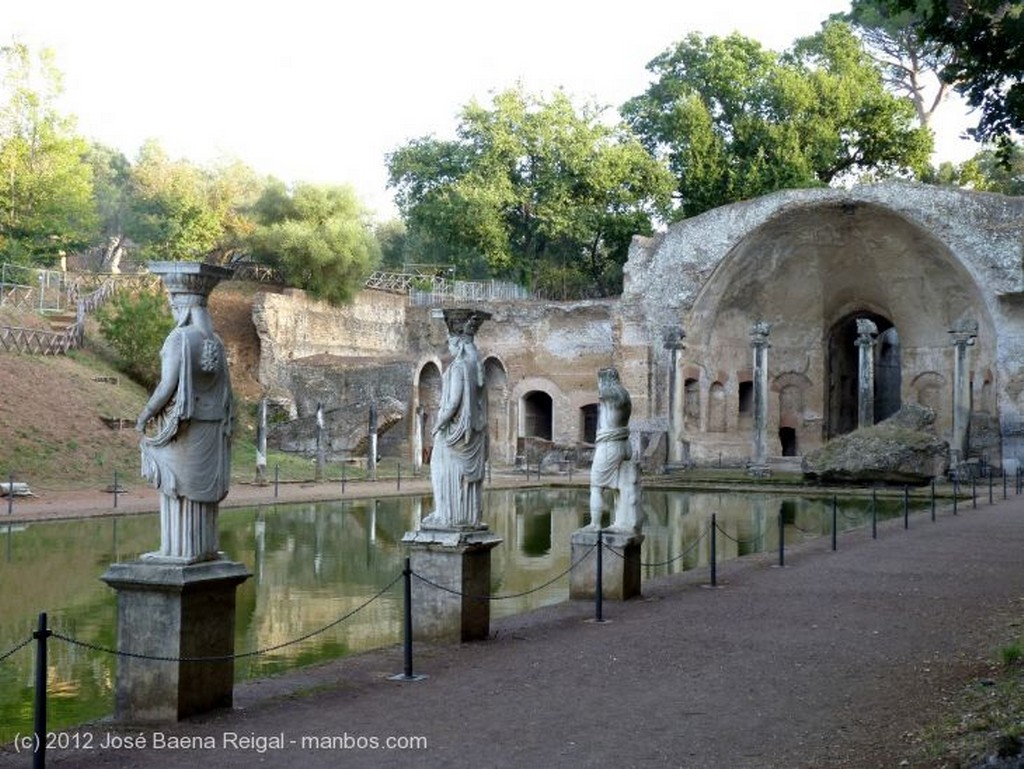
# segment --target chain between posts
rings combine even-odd
[[[35,640],[34,636],[29,636],[28,638],[0,656],[0,662],[2,662],[30,644]]]
[[[645,562],[641,561],[639,565],[646,568],[655,568],[670,565],[684,558],[694,550],[707,535],[706,529],[688,548],[678,555],[668,560],[660,562]],[[622,559],[626,557],[622,551],[609,544],[604,543],[604,549]]]
[[[412,575],[425,584],[450,594],[474,600],[485,601],[492,601],[523,597],[538,592],[563,578],[584,561],[597,549],[597,545],[593,545],[579,558],[565,570],[553,578],[538,586],[518,593],[495,596],[486,595],[468,595],[459,591],[437,583],[413,571]]]
[[[359,606],[324,626],[297,638],[268,647],[237,654],[197,657],[176,657],[149,655],[113,649],[75,639],[55,631],[49,633],[52,637],[82,648],[116,656],[154,661],[199,663],[214,662],[223,662],[264,655],[305,641],[329,630],[347,620],[368,606],[397,584],[403,575],[399,573],[391,582]]]

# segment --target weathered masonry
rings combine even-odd
[[[853,188],[787,191],[717,209],[674,225],[653,238],[635,238],[626,267],[624,292],[619,300],[568,303],[498,302],[485,307],[495,316],[478,334],[490,395],[492,458],[510,463],[532,439],[566,447],[591,442],[596,413],[598,368],[615,365],[634,400],[633,425],[648,435],[663,435],[666,461],[750,463],[761,452],[767,464],[787,456],[796,457],[865,422],[881,420],[909,402],[934,408],[939,432],[956,449],[994,461],[1018,459],[1024,433],[1024,199],[911,184],[887,183]],[[319,400],[337,420],[353,419],[371,398],[390,404],[392,449],[417,460],[429,450],[430,420],[439,392],[445,324],[400,297],[367,291],[350,307],[334,309],[308,301],[302,294],[261,296],[253,315],[261,341],[261,382],[300,420],[311,418]],[[335,454],[354,449],[338,428]],[[753,431],[757,409],[763,410],[760,446]],[[764,362],[759,386],[754,361]]]
[[[671,459],[705,462],[720,455],[734,460],[750,457],[754,385],[750,331],[758,321],[770,324],[767,425],[769,456],[797,456],[857,427],[865,403],[876,422],[895,412],[902,403],[918,403],[935,409],[939,434],[968,453],[1016,460],[1021,449],[1024,330],[1022,262],[1024,255],[1024,199],[908,184],[889,183],[844,190],[791,190],[715,210],[676,225],[656,238],[635,240],[626,269],[626,285],[618,312],[647,329],[651,353],[649,412],[668,416]],[[862,372],[870,375],[870,398],[859,394]]]

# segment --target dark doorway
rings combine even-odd
[[[797,439],[796,430],[791,427],[781,427],[779,430],[779,435],[782,451],[782,456],[797,456]]]
[[[596,442],[596,438],[599,413],[599,404],[589,404],[581,407],[582,429],[582,433],[581,438],[582,442],[592,444]]]
[[[826,393],[827,416],[826,437],[830,439],[855,430],[858,423],[858,389],[859,349],[857,345],[857,318],[865,318],[874,322],[878,329],[874,350],[874,419],[876,423],[894,414],[901,407],[901,362],[899,335],[892,322],[877,313],[865,311],[857,311],[847,315],[835,324],[829,333]]]
[[[535,437],[550,441],[552,437],[553,402],[551,396],[541,391],[531,391],[523,397],[524,421],[524,437]]]

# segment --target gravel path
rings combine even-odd
[[[388,679],[403,669],[401,648],[388,649],[237,686],[235,709],[156,729],[134,730],[99,722],[74,733],[80,745],[88,739],[91,749],[48,750],[48,764],[60,767],[184,767],[211,760],[218,767],[582,767],[897,767],[913,753],[908,735],[942,715],[946,698],[969,682],[985,676],[1013,620],[1020,620],[1024,603],[1024,496],[960,511],[940,510],[936,523],[925,513],[880,525],[877,540],[864,530],[841,535],[835,553],[826,537],[788,549],[783,569],[769,555],[752,556],[718,565],[718,588],[709,587],[706,569],[644,583],[643,599],[604,603],[605,623],[595,623],[592,603],[575,601],[492,623],[492,639],[472,644],[415,647],[415,671],[428,677],[415,683]],[[26,767],[31,759],[3,745],[0,767]],[[109,738],[141,738],[146,747],[100,748]],[[384,745],[389,738],[419,743],[403,750]]]

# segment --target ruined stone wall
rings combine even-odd
[[[281,295],[263,294],[254,302],[254,320],[261,346],[259,373],[261,383],[280,400],[290,402],[295,418],[307,421],[320,400],[332,411],[354,403],[363,409],[368,397],[361,391],[370,389],[404,403],[404,421],[392,428],[388,445],[408,456],[413,444],[414,415],[420,397],[413,387],[423,366],[447,363],[447,332],[443,321],[431,308],[409,306],[405,297],[369,291],[359,293],[352,304],[336,308],[310,299],[301,291],[292,291]],[[614,300],[572,303],[502,302],[483,307],[494,316],[480,328],[476,341],[482,357],[492,359],[506,377],[501,395],[492,395],[491,409],[497,419],[500,409],[503,427],[493,454],[511,460],[525,427],[520,401],[532,391],[545,392],[552,400],[552,442],[572,445],[581,438],[582,407],[596,402],[597,369],[621,363],[614,344],[617,335]]]

